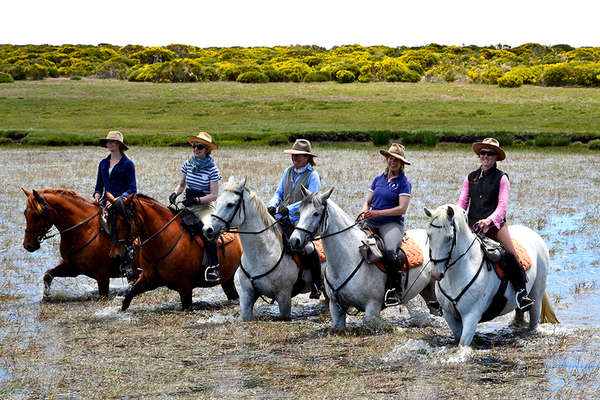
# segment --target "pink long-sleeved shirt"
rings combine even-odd
[[[510,184],[505,174],[503,175],[500,181],[499,187],[498,204],[495,210],[489,217],[495,226],[499,229],[506,215],[508,200],[510,189]],[[466,211],[469,204],[469,186],[468,175],[464,181],[460,196],[457,205]],[[484,234],[489,228],[489,226],[484,229]]]

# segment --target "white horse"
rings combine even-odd
[[[281,227],[268,212],[266,207],[253,191],[245,187],[246,179],[238,183],[232,177],[223,187],[223,191],[217,198],[215,211],[212,215],[211,221],[203,229],[207,238],[211,239],[217,236],[220,231],[238,226],[243,249],[241,265],[237,272],[241,286],[240,297],[241,317],[243,321],[251,321],[253,317],[253,306],[260,295],[274,299],[278,304],[281,320],[289,320],[291,315],[291,298],[297,294],[310,292],[310,271],[301,270],[293,259],[284,249]]]
[[[323,247],[327,258],[327,266],[325,272],[325,288],[330,301],[330,311],[334,328],[345,329],[347,309],[351,306],[365,312],[364,321],[379,316],[384,303],[387,275],[375,264],[366,262],[359,252],[359,247],[366,234],[336,203],[329,199],[333,188],[325,192],[311,192],[304,188],[305,197],[299,209],[300,217],[295,230],[290,238],[291,248],[301,248],[317,234],[321,235]],[[424,256],[424,260],[421,266],[409,269],[406,289],[402,294],[401,303],[404,304],[421,292],[425,300],[435,300],[434,293],[430,284],[431,280],[425,229],[407,231],[406,234],[414,239],[419,245]]]
[[[477,326],[488,309],[502,282],[485,257],[477,237],[469,228],[465,212],[456,205],[448,204],[431,211],[425,208],[425,213],[431,219],[427,228],[430,250],[430,259],[435,266],[432,271],[432,277],[437,280],[436,295],[442,307],[445,318],[459,344],[466,346],[471,344]],[[542,314],[544,322],[558,323],[545,290],[549,263],[548,249],[540,236],[525,226],[509,226],[511,237],[517,239],[526,250],[531,260],[531,266],[527,271],[527,290],[536,303],[529,309],[529,330],[535,330]],[[523,312],[516,308],[516,295],[512,285],[508,285],[504,293],[507,302],[497,315],[503,315],[515,309],[515,321],[523,322]],[[486,315],[484,319],[488,320],[493,315]]]

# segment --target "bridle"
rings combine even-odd
[[[50,219],[48,205],[47,201],[43,194],[39,192],[39,198],[43,201],[41,202],[42,214],[42,226],[38,229],[30,229],[26,228],[24,232],[37,234],[36,239],[40,244],[44,241],[57,235],[69,232],[90,221],[96,217],[100,217],[100,210],[96,213],[87,218],[80,222],[72,226],[61,231],[57,227],[57,232],[53,234],[48,235],[49,230],[51,229],[54,224]],[[98,233],[92,237],[92,239],[81,248],[76,251],[78,251],[85,247],[98,236],[99,230]]]
[[[356,226],[360,223],[360,218],[363,213],[360,213],[357,217],[354,224],[352,224],[338,231],[327,234],[324,234],[328,227],[327,225],[328,219],[328,203],[323,204],[324,209],[319,221],[314,232],[304,228],[297,226],[294,227],[294,229],[306,233],[309,237],[310,241],[318,240],[337,235],[351,229]],[[321,229],[321,234],[317,234],[320,227]]]
[[[457,239],[457,231],[454,219],[452,219],[450,226],[452,227],[453,235],[451,244],[449,252],[447,257],[437,259],[433,258],[431,246],[429,246],[429,257],[430,261],[436,264],[443,262],[449,262],[452,258],[452,254],[455,248]],[[475,237],[465,252],[464,252],[459,256],[451,262],[446,264],[445,270],[449,269],[454,265],[463,257],[468,253],[473,245],[477,239],[477,235]],[[442,229],[445,227],[440,225],[435,225],[432,220],[429,225],[434,228],[438,229]]]

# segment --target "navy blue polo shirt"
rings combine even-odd
[[[370,188],[373,193],[371,205],[371,210],[383,210],[393,208],[399,205],[399,195],[406,195],[410,196],[411,192],[411,183],[401,171],[399,175],[388,182],[387,175],[383,174],[377,176],[372,183]],[[372,221],[380,223],[395,222],[403,222],[405,218],[401,215],[397,216],[385,216],[372,219]]]
[[[127,196],[137,191],[134,163],[125,155],[123,154],[121,159],[113,168],[111,173],[109,175],[110,155],[100,161],[98,168],[97,180],[94,193],[100,193],[104,199],[108,191],[115,197],[123,195]]]

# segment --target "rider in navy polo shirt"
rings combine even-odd
[[[129,148],[124,144],[122,132],[116,131],[110,131],[105,139],[100,139],[100,145],[106,147],[110,152],[109,156],[100,161],[98,168],[97,180],[93,197],[97,201],[106,200],[106,192],[110,192],[114,197],[123,196],[128,196],[137,191],[134,163],[125,155],[125,151]]]
[[[375,178],[371,185],[369,194],[362,207],[361,219],[366,220],[366,224],[372,231],[380,236],[384,243],[384,256],[391,278],[392,284],[396,283],[402,263],[397,257],[397,253],[404,236],[404,215],[408,207],[411,194],[411,184],[404,173],[404,166],[410,164],[405,157],[405,149],[400,143],[393,143],[388,151],[380,150],[380,154],[386,158],[386,171]],[[399,303],[399,296],[395,287],[386,291],[385,300],[386,304],[390,305]]]

